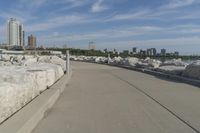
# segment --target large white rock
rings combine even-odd
[[[78,59],[78,57],[76,56],[70,56],[70,60],[72,60],[77,61]]]
[[[21,61],[21,65],[25,66],[29,66],[33,64],[37,63],[38,59],[39,58],[33,57],[31,58],[26,59],[23,61]]]
[[[10,55],[5,54],[1,54],[0,56],[0,60],[3,61],[10,61]]]
[[[103,57],[96,57],[95,60],[96,63],[105,63],[109,60],[107,58]]]
[[[118,57],[114,57],[110,62],[110,64],[116,65],[120,64],[121,65],[123,61],[123,58],[119,56]]]
[[[134,57],[129,57],[124,60],[124,64],[128,66],[134,66],[132,67],[136,66],[136,65],[139,61],[139,59]]]
[[[11,66],[13,64],[11,62],[1,61],[0,62],[0,66]]]
[[[59,65],[62,67],[63,71],[66,71],[66,62],[62,59],[56,56],[41,56],[40,58],[39,56],[38,62],[47,63],[49,63]]]
[[[48,87],[54,84],[57,80],[61,78],[64,73],[63,68],[63,67],[65,63],[56,57],[50,58],[47,57],[47,60],[39,62],[36,62],[36,58],[32,57],[28,58],[27,57],[27,61],[22,61],[26,59],[19,57],[20,58],[17,57],[20,63],[21,61],[25,64],[23,65],[16,65],[12,64],[9,66],[3,66],[3,64],[0,68],[0,119],[0,123],[24,106],[33,99],[37,96]],[[47,63],[42,63],[44,62],[49,62]]]
[[[22,55],[14,55],[12,56],[10,61],[19,63],[23,61],[21,60],[24,60],[26,58]]]
[[[173,66],[162,66],[158,68],[157,67],[157,71],[158,71],[171,74],[180,75],[181,75],[184,70],[185,70],[185,66],[177,66],[171,65]]]
[[[23,69],[19,67],[1,67],[0,70],[1,75],[2,75],[0,79],[0,122],[1,122],[7,118],[15,112],[21,108],[39,94],[39,90],[38,90],[36,82],[34,79],[34,74],[32,73],[28,73]]]
[[[61,77],[64,73],[62,67],[58,65],[45,63],[41,63],[37,64],[34,64],[30,66],[27,67],[27,71],[30,72],[35,73],[35,77],[38,82],[41,82],[38,84],[42,84],[41,85],[44,83],[46,85],[43,85],[43,86],[49,87],[50,86]],[[39,89],[43,91],[45,89]],[[43,80],[46,79],[45,80],[45,81]],[[39,81],[41,80],[43,81]]]
[[[0,122],[2,122],[3,121],[14,113],[21,108],[35,97],[37,93],[37,91],[34,87],[35,84],[33,82],[31,83],[32,80],[25,83],[25,82],[20,84],[18,83],[12,83],[2,82],[0,85]]]
[[[146,67],[144,68],[148,67],[147,68],[149,67],[153,68],[157,68],[161,65],[161,61],[153,59],[150,59],[149,57],[145,58],[147,59],[141,60],[136,64],[136,66],[141,67]]]
[[[191,78],[200,79],[200,60],[198,60],[193,63],[187,66],[185,70],[183,72],[183,76],[190,77]]]
[[[189,65],[181,60],[183,59],[173,59],[171,60],[166,61],[161,65],[164,66],[173,66],[171,65],[176,66],[185,66]]]
[[[157,68],[161,65],[161,61],[153,59],[150,59],[150,57],[147,61],[147,62],[150,67]]]

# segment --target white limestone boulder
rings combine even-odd
[[[1,54],[0,56],[0,60],[3,61],[10,61],[10,55],[5,54]]]
[[[59,65],[62,67],[63,71],[66,71],[66,62],[62,59],[56,56],[41,56],[40,58],[39,56],[38,62],[43,63],[49,63]]]
[[[0,119],[0,123],[2,122],[14,113],[20,109],[37,96],[42,92],[52,85],[63,76],[64,72],[62,68],[64,64],[60,64],[64,62],[62,62],[57,58],[50,58],[50,62],[48,56],[43,62],[49,62],[49,63],[36,62],[35,58],[30,57],[32,58],[27,59],[31,62],[30,63],[24,62],[27,65],[17,65],[11,64],[8,66],[2,65],[0,68]],[[1,64],[2,60],[0,63]]]
[[[124,60],[124,64],[128,66],[133,66],[134,68],[139,61],[139,59],[134,57],[129,57]]]
[[[162,72],[170,74],[179,75],[181,75],[185,69],[185,66],[176,66],[173,65],[169,66],[161,66],[155,70]]]
[[[149,68],[157,68],[161,65],[161,61],[154,59],[152,59],[148,57],[146,59],[142,60],[141,60],[135,65],[138,67],[147,68],[151,67]]]
[[[182,75],[190,78],[200,79],[200,60],[198,60],[193,63],[187,66],[185,70],[184,70]]]
[[[118,57],[114,57],[110,62],[110,64],[117,65],[121,65],[123,61],[123,58],[119,56]]]
[[[162,66],[185,66],[189,65],[181,60],[183,59],[178,58],[180,59],[174,59],[166,61],[165,62],[160,65]]]

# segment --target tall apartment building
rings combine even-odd
[[[36,48],[36,44],[37,46],[36,41],[36,37],[32,35],[28,36],[28,47],[31,48]]]
[[[151,49],[147,49],[147,55],[150,56],[156,56],[157,53],[156,48],[149,48]]]
[[[161,49],[161,55],[164,56],[166,55],[166,49]]]
[[[23,46],[24,44],[24,35],[23,26],[20,22],[13,18],[12,18],[8,20],[7,25],[7,44],[11,46]]]
[[[135,47],[133,47],[132,50],[133,53],[137,53],[137,48]]]

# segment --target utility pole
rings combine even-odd
[[[66,72],[68,76],[70,73],[70,57],[69,50],[67,50],[66,53]]]

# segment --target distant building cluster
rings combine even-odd
[[[17,48],[22,49],[35,49],[37,45],[36,41],[36,37],[32,35],[28,36],[28,43],[26,46],[25,36],[25,32],[23,26],[23,24],[18,21],[14,18],[10,18],[7,22],[7,43],[2,44],[3,47]]]
[[[140,55],[143,56],[151,56],[149,57],[154,56],[179,56],[179,52],[176,51],[172,53],[168,53],[167,54],[166,49],[161,49],[161,51],[159,52],[157,52],[156,48],[149,48],[146,50],[142,50],[142,49],[138,51],[137,52],[137,48],[135,47],[133,47],[132,52],[127,51],[129,50],[124,50],[123,53],[124,54]]]
[[[179,52],[176,51],[172,53],[168,53],[167,54],[166,49],[161,49],[160,52],[159,51],[158,53],[156,48],[149,48],[145,50],[142,49],[138,50],[135,46],[134,48],[133,46],[132,51],[127,50],[123,50],[121,53],[119,52],[115,49],[113,51],[109,51],[106,49],[105,48],[103,52],[106,53],[114,54],[118,55],[122,55],[127,56],[131,55],[135,56],[133,55],[138,56],[147,56],[151,57],[158,56],[179,56]]]

